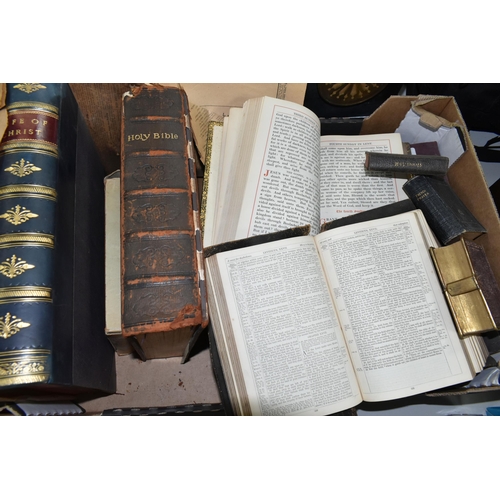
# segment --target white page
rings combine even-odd
[[[365,172],[365,151],[373,151],[386,153],[403,154],[403,149],[400,134],[382,134],[358,136],[321,136],[321,223],[347,216],[360,212],[406,199],[408,199],[402,188],[407,179],[393,177],[384,173]]]
[[[211,305],[211,311],[217,314],[216,325],[223,330],[224,323],[219,321],[219,317],[230,316],[232,334],[222,331],[224,345],[230,352],[233,336],[238,350],[239,363],[246,382],[246,389],[253,415],[311,415],[332,413],[352,407],[361,401],[354,373],[326,283],[314,243],[310,237],[300,237],[217,254],[221,282],[226,292],[227,312]],[[234,385],[240,376],[233,356],[231,374],[226,375]],[[209,272],[209,296],[214,304],[214,291],[211,287],[214,273]],[[211,269],[210,258],[206,269]]]
[[[306,108],[296,104],[266,97],[260,116],[260,126],[256,132],[253,150],[249,164],[242,169],[247,171],[246,191],[240,203],[240,211],[239,222],[234,239],[244,238],[252,235],[269,233],[310,223],[312,235],[319,232],[319,150],[320,122],[316,115]],[[293,142],[293,154],[288,148]],[[241,166],[236,163],[235,168]]]
[[[324,232],[317,237],[317,243],[328,271],[327,275],[363,395],[365,401],[389,400],[408,396],[468,381],[473,375],[470,370],[432,262],[427,245],[420,239],[421,231],[414,211],[396,216],[350,225]]]

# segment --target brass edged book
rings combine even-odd
[[[461,336],[480,334],[500,329],[500,289],[495,279],[484,250],[482,246],[472,241],[462,239],[455,243],[447,246],[430,249],[433,260],[458,331]]]
[[[437,243],[419,209],[391,216],[341,226],[316,234],[283,237],[279,232],[226,243],[205,249],[207,287],[214,343],[232,409],[236,415],[326,415],[343,411],[366,401],[387,401],[410,396],[470,381],[484,366],[486,356],[479,336],[459,338],[428,249]]]

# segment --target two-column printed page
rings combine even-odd
[[[317,241],[344,333],[364,399],[368,401],[388,400],[407,396],[471,380],[472,375],[432,263],[427,244],[423,239],[416,212],[408,212],[397,216],[337,228],[318,235]]]
[[[245,388],[239,387],[240,398],[248,400],[252,415],[309,415],[334,413],[354,406],[362,401],[341,330],[335,313],[314,242],[311,237],[298,237],[216,255],[217,265],[225,295],[227,314],[222,311],[221,316],[230,316],[231,326],[225,325],[224,339],[219,339],[219,344],[229,346],[228,350],[233,351],[231,375],[225,374],[238,385],[238,381],[244,380]],[[209,263],[210,275],[214,274]],[[236,349],[239,356],[233,356]]]

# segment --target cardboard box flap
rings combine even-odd
[[[494,273],[497,282],[500,283],[500,261],[497,254],[500,247],[500,219],[474,148],[465,123],[453,97],[431,96],[434,98],[421,106],[427,110],[446,119],[450,122],[459,124],[464,132],[464,137],[467,151],[448,169],[448,180],[451,186],[467,207],[486,229],[488,233],[478,237],[477,242],[484,247]],[[360,134],[388,133],[394,132],[412,106],[412,102],[421,97],[413,96],[390,96],[377,110],[364,120]]]

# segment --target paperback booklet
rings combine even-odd
[[[238,415],[327,415],[351,408],[365,401],[377,402],[406,397],[469,381],[483,368],[487,355],[482,342],[478,337],[459,339],[428,249],[437,243],[420,210],[411,210],[400,214],[340,226],[317,234],[274,239],[268,235],[263,243],[254,244],[261,236],[206,249],[206,268],[209,304],[215,341],[233,411]]]
[[[215,126],[210,144],[210,167],[206,185],[206,207],[204,234],[204,246],[212,245],[308,224],[313,234],[318,233],[322,223],[408,198],[402,189],[405,180],[384,172],[367,173],[364,167],[366,151],[402,154],[404,150],[400,135],[396,133],[355,136],[320,136],[320,119],[311,111],[302,105],[274,98],[265,97],[248,100],[242,108],[232,108],[222,123]]]

